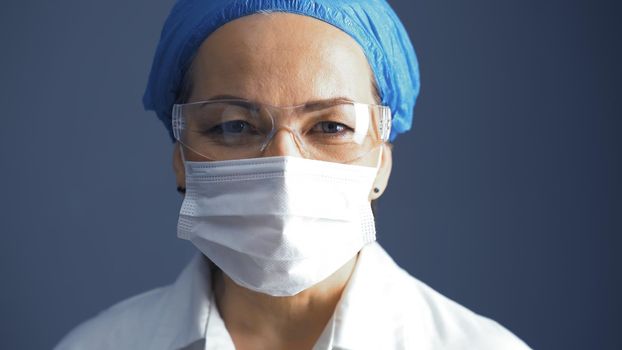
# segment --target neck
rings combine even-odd
[[[319,337],[334,312],[335,308],[352,273],[356,262],[356,256],[322,282],[293,296],[281,297],[276,297],[253,291],[238,285],[219,269],[213,276],[213,285],[216,303],[227,328],[235,344],[237,349],[254,348],[311,348]]]

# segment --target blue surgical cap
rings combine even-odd
[[[212,33],[221,26],[235,19],[260,12],[285,12],[309,16],[326,22],[340,29],[351,36],[361,46],[374,73],[382,104],[390,107],[393,115],[390,141],[394,140],[398,134],[408,131],[411,127],[413,110],[420,87],[418,64],[414,49],[405,29],[395,13],[385,0],[179,0],[174,6],[164,25],[154,59],[148,83],[143,99],[145,109],[154,110],[172,135],[171,118],[172,107],[177,97],[185,74],[200,45]]]

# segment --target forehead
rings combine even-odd
[[[285,13],[253,14],[240,18],[226,24],[213,33],[202,43],[192,64],[190,75],[193,87],[190,100],[195,101],[209,98],[215,95],[230,95],[275,105],[294,105],[313,100],[344,97],[361,102],[374,103],[373,84],[373,75],[362,49],[351,37],[339,29],[322,21],[306,16]]]

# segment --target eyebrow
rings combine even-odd
[[[346,103],[353,103],[355,100],[345,97],[336,97],[332,98],[323,100],[318,100],[310,101],[304,104],[304,110],[317,110],[327,108]]]
[[[319,100],[313,100],[302,104],[291,106],[284,106],[287,107],[293,107],[304,106],[304,110],[317,110],[335,106],[341,104],[348,103],[352,103],[355,101],[353,99],[343,96]],[[231,95],[225,94],[223,95],[218,95],[210,97],[204,101],[227,100],[238,100],[245,101],[251,103],[258,103],[242,97]]]

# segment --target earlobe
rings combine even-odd
[[[181,153],[182,151],[180,142],[176,142],[173,148],[173,169],[175,174],[176,180],[176,186],[179,192],[184,193],[186,188],[185,179],[185,170]]]
[[[376,178],[372,192],[370,195],[370,199],[373,200],[378,199],[383,193],[387,187],[389,178],[391,173],[392,165],[392,149],[391,144],[385,143],[381,146],[382,148],[382,154],[380,162],[380,166]]]

